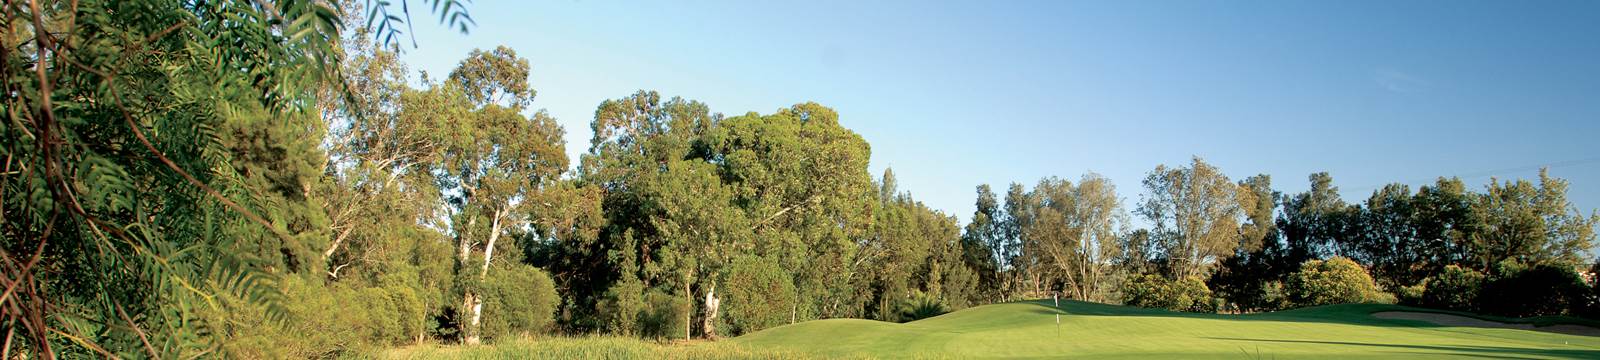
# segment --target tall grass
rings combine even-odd
[[[728,342],[702,341],[682,343],[660,343],[619,336],[593,336],[589,337],[536,337],[511,339],[480,346],[453,346],[425,345],[393,349],[377,354],[376,358],[383,359],[712,359],[819,359],[823,357],[806,353],[785,350],[751,349]]]

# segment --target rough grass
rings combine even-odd
[[[800,351],[777,349],[752,349],[727,341],[716,342],[704,341],[669,343],[660,343],[619,336],[594,336],[590,337],[541,337],[512,339],[481,346],[451,346],[429,345],[407,347],[388,350],[375,356],[381,359],[815,359],[820,357]]]
[[[1378,319],[1369,314],[1381,311],[1440,311],[1388,305],[1360,304],[1326,306],[1269,313],[1241,315],[1197,314],[1068,301],[1058,309],[1045,300],[983,306],[903,324],[854,319],[830,319],[787,325],[729,340],[663,344],[619,337],[555,338],[520,339],[479,347],[431,346],[396,349],[383,354],[385,358],[408,359],[456,358],[461,359],[731,359],[882,358],[1040,358],[1084,357],[1095,358],[1257,359],[1292,358],[1505,358],[1538,359],[1600,358],[1600,338],[1511,329],[1447,327],[1420,321]],[[1526,322],[1541,325],[1568,323],[1593,326],[1593,321],[1556,317],[1519,320],[1446,312],[1498,321]]]
[[[903,325],[861,320],[828,320],[808,322],[770,329],[733,340],[754,349],[790,349],[824,354],[859,354],[890,358],[913,356],[1047,358],[1068,356],[1102,358],[1215,358],[1238,359],[1283,358],[1446,358],[1481,357],[1498,358],[1600,358],[1600,338],[1508,329],[1445,327],[1419,321],[1377,319],[1369,314],[1380,311],[1418,311],[1409,307],[1369,304],[1334,305],[1262,314],[1232,315],[1182,313],[1080,302],[1064,302],[1061,308],[1051,306],[1049,300],[982,306]],[[1526,321],[1536,323],[1589,323],[1571,318],[1541,318]],[[1059,313],[1061,324],[1057,327],[1055,318]]]

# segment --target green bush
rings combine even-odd
[[[597,306],[596,310],[604,331],[608,333],[629,336],[640,335],[639,321],[646,308],[643,296],[644,290],[643,284],[636,278],[630,275],[626,275],[605,292],[604,298]]]
[[[1299,307],[1348,303],[1383,302],[1393,302],[1393,296],[1387,296],[1378,289],[1366,269],[1348,258],[1335,257],[1325,260],[1311,260],[1303,263],[1300,270],[1290,275],[1285,288],[1291,304]]]
[[[1396,303],[1411,306],[1424,306],[1424,297],[1426,293],[1427,281],[1425,280],[1421,283],[1409,286],[1402,286],[1395,289]]]
[[[899,303],[896,308],[896,322],[909,322],[941,315],[947,313],[949,309],[942,300],[935,296],[918,291],[915,291],[912,295]]]
[[[275,321],[265,315],[268,309],[241,303],[231,295],[218,298],[222,302],[239,307],[229,313],[230,339],[225,349],[228,354],[243,358],[327,358],[360,353],[374,349],[409,343],[421,332],[426,320],[426,311],[415,287],[403,281],[392,281],[379,286],[353,281],[324,284],[322,279],[308,279],[304,276],[285,276],[281,284],[286,299],[282,321]]]
[[[1518,266],[1504,265],[1497,268],[1497,273],[1485,283],[1477,298],[1480,310],[1486,313],[1503,316],[1516,317],[1559,315],[1567,313],[1574,304],[1582,304],[1585,293],[1589,290],[1579,275],[1569,266],[1542,264],[1524,268]]]
[[[665,339],[682,339],[687,335],[688,317],[692,308],[689,301],[685,298],[656,289],[652,289],[644,295],[645,309],[639,318],[640,335],[648,338]]]
[[[756,331],[789,322],[791,318],[790,314],[795,302],[795,290],[789,274],[781,269],[775,262],[754,256],[744,256],[733,260],[718,292],[721,297],[720,314],[727,325],[726,330],[729,334],[735,336]]]
[[[484,299],[482,333],[486,339],[509,335],[541,332],[553,322],[555,308],[559,302],[552,279],[544,272],[532,266],[518,263],[503,269],[492,269],[483,285]]]
[[[1212,294],[1203,281],[1197,278],[1188,278],[1176,281],[1169,280],[1159,275],[1150,274],[1133,277],[1125,282],[1122,290],[1124,301],[1128,305],[1151,308],[1159,308],[1177,311],[1204,312],[1215,312],[1216,306],[1212,298]]]
[[[1477,311],[1477,304],[1480,291],[1485,281],[1485,275],[1480,272],[1467,268],[1451,265],[1445,268],[1441,273],[1427,279],[1424,283],[1426,287],[1422,299],[1421,305],[1428,307],[1461,311]]]

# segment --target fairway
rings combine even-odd
[[[1517,358],[1540,359],[1600,358],[1600,338],[1523,330],[1436,326],[1422,321],[1377,319],[1369,315],[1374,312],[1411,309],[1388,305],[1336,305],[1260,314],[1240,315],[1195,314],[1069,301],[1056,308],[1047,300],[982,306],[905,324],[853,319],[819,320],[779,327],[736,338],[730,341],[751,349],[789,350],[832,356],[965,358],[984,357],[1032,358],[1086,357],[1093,358],[1213,358],[1236,359],[1307,358]]]

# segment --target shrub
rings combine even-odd
[[[1403,305],[1416,306],[1424,306],[1424,297],[1426,293],[1426,279],[1424,282],[1409,286],[1403,286],[1396,288],[1395,296],[1396,302]]]
[[[555,308],[559,301],[552,280],[545,272],[526,264],[516,264],[504,269],[493,269],[484,283],[483,335],[488,338],[507,335],[542,331],[553,322]]]
[[[1197,278],[1188,278],[1176,281],[1169,280],[1159,275],[1153,274],[1148,274],[1130,278],[1124,285],[1122,290],[1124,301],[1128,305],[1151,308],[1159,308],[1177,311],[1208,312],[1215,312],[1215,306],[1211,292],[1206,286],[1204,282]]]
[[[896,318],[897,322],[909,322],[941,315],[947,313],[949,310],[942,300],[935,296],[918,291],[915,291],[912,295],[899,303],[896,307]]]
[[[692,307],[687,299],[657,289],[653,289],[645,293],[644,298],[646,308],[639,318],[639,326],[640,334],[645,337],[660,339],[682,339],[687,335],[688,317]]]
[[[217,298],[235,310],[228,313],[230,325],[231,337],[223,350],[232,356],[243,358],[331,358],[349,355],[408,342],[421,330],[427,312],[414,286],[402,281],[393,281],[376,287],[354,281],[324,284],[324,280],[307,276],[284,276],[281,284],[286,298],[281,321],[274,321],[267,313],[271,310],[256,304],[244,304],[230,293]]]
[[[1290,275],[1286,287],[1291,302],[1296,306],[1311,306],[1346,303],[1380,302],[1385,299],[1382,292],[1378,290],[1372,278],[1364,268],[1350,259],[1339,257],[1335,257],[1325,260],[1311,260],[1303,263],[1300,270]]]
[[[1592,282],[1586,290],[1581,302],[1573,304],[1573,314],[1584,317],[1591,318],[1600,317],[1600,279]],[[1589,276],[1595,276],[1595,274],[1600,274],[1600,262],[1595,262],[1588,270]]]
[[[1485,275],[1472,269],[1451,265],[1445,268],[1442,272],[1424,281],[1425,289],[1422,298],[1421,305],[1428,307],[1461,311],[1475,311],[1479,293],[1485,279]]]
[[[791,319],[790,314],[795,301],[795,289],[789,274],[781,269],[775,262],[755,256],[745,256],[733,260],[718,292],[722,296],[721,306],[722,314],[728,333],[735,336],[786,323]]]
[[[609,288],[597,306],[597,311],[603,330],[610,333],[628,336],[640,335],[639,323],[642,315],[647,308],[643,297],[644,287],[641,281],[630,274],[625,276]]]
[[[1524,268],[1517,266],[1500,266],[1496,271],[1506,271],[1506,273],[1497,273],[1482,288],[1478,296],[1481,311],[1499,316],[1522,317],[1564,314],[1575,303],[1581,303],[1587,289],[1580,276],[1571,267],[1542,264]]]

